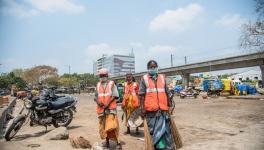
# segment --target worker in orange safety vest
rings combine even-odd
[[[142,117],[144,117],[146,121],[146,126],[144,126],[145,130],[148,130],[148,135],[145,134],[145,137],[151,136],[152,141],[152,145],[154,149],[167,149],[171,150],[175,148],[175,142],[174,142],[170,126],[170,122],[169,107],[171,103],[169,99],[169,90],[166,84],[165,75],[158,73],[158,64],[155,60],[150,60],[147,65],[148,73],[143,76],[140,83],[139,93],[142,111]],[[150,143],[145,143],[148,144]]]
[[[126,76],[126,82],[124,84],[124,94],[122,103],[122,107],[124,112],[125,118],[125,125],[127,126],[127,130],[126,134],[130,134],[130,126],[128,122],[128,121],[130,118],[132,113],[139,107],[139,103],[138,94],[139,87],[138,83],[133,80],[134,79],[132,73],[127,73]],[[138,134],[138,127],[136,127],[136,131]]]
[[[94,99],[97,105],[96,106],[96,110],[98,115],[99,123],[99,132],[101,139],[106,139],[106,142],[102,145],[106,148],[110,148],[109,141],[109,140],[113,140],[116,141],[117,145],[116,149],[122,149],[119,138],[119,127],[117,113],[117,107],[116,100],[118,99],[119,95],[117,89],[117,88],[114,83],[114,81],[108,80],[108,73],[107,69],[103,68],[104,69],[99,70],[99,74],[100,80],[97,84],[96,87],[95,99]]]

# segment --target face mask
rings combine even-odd
[[[127,78],[127,82],[131,83],[132,80],[130,79],[128,80]]]
[[[101,77],[100,80],[104,82],[107,81],[108,78],[106,77]]]
[[[154,69],[149,69],[148,71],[150,75],[156,75],[158,72],[158,68],[152,68]]]

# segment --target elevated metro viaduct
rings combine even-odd
[[[186,88],[187,84],[188,86],[190,74],[197,73],[213,71],[242,68],[249,67],[259,66],[262,74],[262,81],[264,81],[264,51],[260,52],[243,55],[236,56],[230,57],[201,62],[188,64],[179,66],[177,66],[166,68],[159,69],[159,73],[165,74],[167,76],[182,75],[183,79],[183,84]],[[148,72],[141,72],[137,73],[132,74],[137,79],[135,80],[140,80],[140,79],[143,75],[147,73]],[[124,74],[123,76],[117,76],[111,78],[114,80],[118,80],[125,79],[125,78]]]

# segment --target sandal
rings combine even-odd
[[[118,143],[116,147],[116,149],[122,150],[122,146],[121,143]]]

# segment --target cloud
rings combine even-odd
[[[203,8],[198,4],[192,3],[185,7],[176,9],[177,10],[167,10],[163,13],[159,15],[152,20],[149,25],[149,29],[152,31],[157,31],[164,30],[180,32],[187,30],[200,13],[202,12]]]
[[[25,0],[29,3],[35,8],[41,11],[46,12],[54,12],[59,11],[71,13],[79,13],[84,11],[84,6],[77,4],[75,4],[73,0]]]
[[[2,0],[0,3],[1,4],[0,7],[0,12],[5,15],[10,15],[22,17],[27,17],[34,16],[39,14],[39,11],[37,9],[31,8],[27,8],[27,6],[23,3],[19,3],[14,0]]]
[[[150,53],[163,53],[172,52],[176,50],[176,47],[172,46],[164,45],[156,45],[149,48],[149,50]]]
[[[94,59],[98,59],[100,57],[104,54],[110,55],[115,54],[121,53],[123,51],[119,48],[115,48],[109,45],[109,44],[104,43],[101,43],[97,44],[93,44],[88,46],[85,50],[86,55]]]
[[[237,28],[241,27],[242,24],[246,22],[246,19],[241,17],[239,14],[227,14],[223,16],[215,21],[214,24],[219,27]]]
[[[2,0],[0,3],[1,4],[0,8],[0,12],[5,15],[11,15],[21,17],[29,17],[38,15],[42,13],[53,13],[57,12],[72,13],[80,13],[84,11],[85,9],[84,5],[76,4],[74,0],[23,0],[19,1],[13,0]]]

